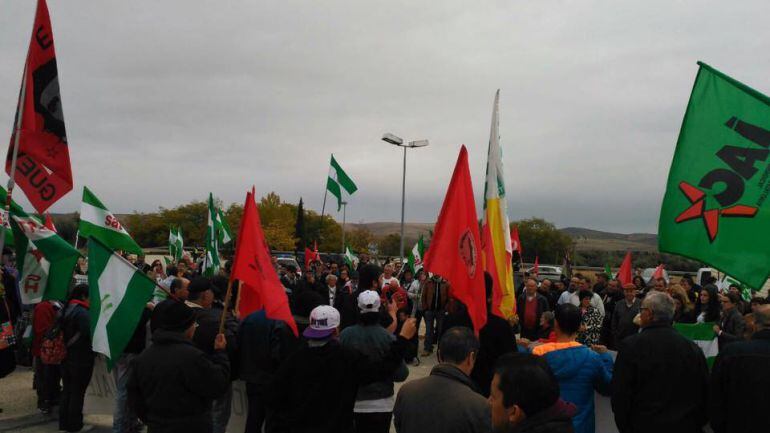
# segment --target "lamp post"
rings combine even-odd
[[[408,148],[415,148],[428,146],[428,140],[422,140],[412,141],[405,144],[403,139],[390,133],[385,133],[382,138],[382,140],[393,145],[398,146],[403,148],[403,165],[402,186],[401,209],[400,243],[400,258],[403,265],[404,253],[404,227],[405,205],[405,187],[406,165],[406,152]]]
[[[346,250],[345,235],[346,213],[346,208],[347,202],[343,201],[341,203],[343,211],[343,215],[342,234],[342,253],[345,254]]]

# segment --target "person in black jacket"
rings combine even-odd
[[[480,346],[473,369],[470,376],[474,381],[483,396],[490,397],[490,385],[494,374],[495,364],[499,357],[508,353],[517,351],[516,340],[510,325],[505,319],[492,313],[493,289],[493,281],[490,273],[484,272],[487,303],[487,323],[479,330],[479,338]]]
[[[719,352],[712,369],[710,395],[710,424],[715,433],[758,433],[767,431],[767,391],[770,387],[770,371],[767,367],[770,363],[770,306],[765,305],[757,308],[754,314],[756,330],[749,341],[737,342],[729,345]]]
[[[628,337],[620,342],[612,380],[612,394],[611,403],[619,433],[644,432],[671,432],[690,433],[701,432],[707,420],[708,369],[703,351],[693,342],[679,334],[672,326],[674,311],[674,301],[668,294],[653,291],[647,294],[640,308],[642,332]]]
[[[67,349],[67,354],[62,364],[61,369],[63,387],[60,399],[59,418],[59,429],[70,432],[75,432],[83,429],[83,405],[86,390],[90,381],[94,365],[95,356],[92,350],[89,309],[89,287],[85,284],[81,284],[74,287],[70,293],[63,315],[63,340]]]
[[[415,319],[408,319],[403,326],[399,336],[382,362],[373,363],[362,353],[354,349],[342,346],[337,339],[339,331],[340,316],[337,310],[327,305],[322,305],[311,311],[309,327],[302,333],[307,340],[307,344],[294,353],[281,365],[271,386],[268,403],[276,413],[277,419],[287,422],[278,431],[290,433],[354,433],[353,410],[358,386],[389,378],[402,362],[406,342],[416,334]]]
[[[208,355],[191,343],[196,327],[194,310],[179,301],[167,300],[161,315],[153,315],[156,329],[152,336],[153,344],[132,361],[128,386],[129,405],[148,427],[148,433],[211,433],[213,429],[211,408],[213,400],[222,396],[230,385],[230,370],[228,358],[225,351],[227,342],[223,334],[216,334],[212,355]]]
[[[267,391],[280,365],[297,347],[297,339],[290,328],[285,322],[268,318],[264,310],[258,310],[247,316],[240,325],[237,338],[239,350],[240,370],[240,377],[246,384],[246,391],[248,398],[248,410],[245,433],[258,433],[264,431],[268,433],[275,431],[273,424],[273,415],[266,410],[268,398]],[[311,292],[306,292],[302,295],[316,294]]]
[[[219,331],[219,325],[223,310],[222,305],[216,306],[215,302],[214,287],[209,278],[203,277],[197,277],[190,282],[189,293],[186,304],[194,310],[197,327],[193,340],[196,347],[208,354],[213,354],[215,338]],[[231,412],[232,389],[230,385],[223,396],[214,400],[212,412],[214,427],[214,433],[224,433],[228,424]],[[230,364],[231,379],[235,379],[237,370],[236,348],[237,349],[236,337],[238,326],[237,320],[228,313],[226,317],[224,333],[227,343],[227,353]]]
[[[722,308],[722,315],[718,324],[714,326],[714,331],[718,337],[718,345],[721,352],[728,344],[743,340],[746,326],[743,316],[739,310],[738,306],[741,300],[740,296],[733,293],[728,293],[719,297]]]

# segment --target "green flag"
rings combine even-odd
[[[96,238],[113,250],[121,250],[139,255],[143,254],[141,247],[136,243],[118,220],[88,188],[84,186],[80,215],[79,231],[81,236],[88,238]]]
[[[610,265],[607,263],[606,263],[604,268],[604,272],[608,277],[609,279],[613,279],[613,274]]]
[[[50,299],[61,300],[65,299],[72,280],[73,272],[77,260],[81,255],[75,248],[51,230],[44,226],[42,222],[24,212],[19,208],[11,207],[11,224],[16,242],[17,266],[19,276],[19,287],[23,304],[29,304],[36,303],[44,299]]]
[[[713,330],[714,322],[690,324],[682,323],[675,323],[674,328],[682,335],[696,343],[703,351],[708,363],[709,367],[712,366],[715,359],[719,351],[717,337]]]
[[[767,200],[770,190],[770,167],[767,163],[770,144],[770,98],[700,62],[700,67],[685,114],[671,167],[659,222],[659,250],[699,260],[735,277],[754,288],[760,288],[770,275],[770,207]]]
[[[353,254],[353,253],[348,245],[346,245],[346,247],[344,257],[346,263],[351,271],[355,270],[359,262],[359,260],[357,256]]]
[[[176,261],[181,260],[184,251],[183,248],[183,239],[182,234],[181,227],[174,228],[172,227],[169,231],[169,255]]]
[[[409,254],[407,264],[414,274],[422,268],[422,260],[425,252],[424,245],[423,236],[421,235]]]
[[[352,195],[357,189],[357,187],[350,177],[345,172],[337,162],[332,153],[330,167],[327,182],[327,190],[333,194],[337,199],[338,209],[337,207],[338,212],[341,208],[343,189],[348,195]]]
[[[220,266],[219,249],[219,236],[216,221],[218,217],[217,209],[214,204],[213,195],[210,193],[208,201],[208,221],[204,240],[205,254],[203,262],[203,275],[207,277],[213,276],[218,270]]]
[[[90,306],[89,311],[93,351],[106,355],[110,369],[132,337],[141,317],[146,304],[151,298],[155,285],[153,281],[103,243],[93,237],[88,243],[88,257],[89,261],[88,272]]]
[[[217,208],[217,213],[215,222],[218,233],[218,239],[220,244],[224,245],[232,241],[233,237],[231,229],[223,212],[221,209]]]

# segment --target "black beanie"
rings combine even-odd
[[[167,300],[158,304],[153,311],[152,320],[152,328],[178,332],[187,330],[195,321],[195,314],[192,308],[188,307],[185,303],[174,300]]]

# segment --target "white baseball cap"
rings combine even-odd
[[[309,339],[323,339],[328,337],[333,334],[335,330],[340,324],[340,315],[336,308],[327,305],[320,305],[311,311],[309,319],[309,326],[303,331],[303,336]]]
[[[357,302],[359,308],[362,313],[373,312],[378,312],[381,304],[381,300],[380,296],[376,291],[370,290],[366,290],[359,294]]]

